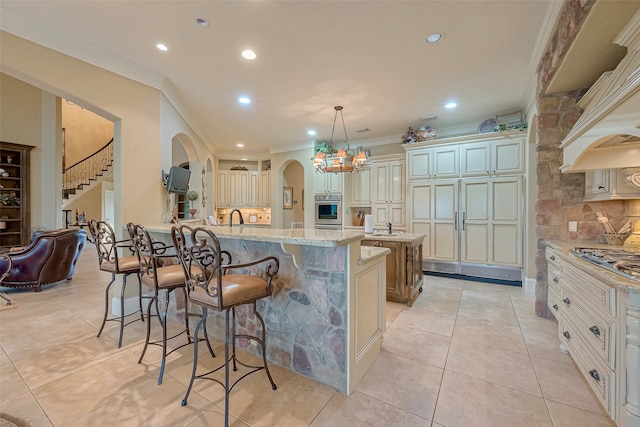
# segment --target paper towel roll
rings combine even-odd
[[[364,216],[364,227],[365,233],[373,233],[373,227],[374,223],[373,216],[374,215],[368,214]]]

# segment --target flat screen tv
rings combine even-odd
[[[172,166],[170,170],[168,175],[166,187],[168,192],[171,193],[184,194],[188,191],[188,187],[191,171],[187,169],[176,166]]]

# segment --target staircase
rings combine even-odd
[[[113,138],[107,144],[89,156],[69,167],[64,169],[63,174],[63,184],[62,193],[63,199],[67,199],[71,196],[82,190],[84,186],[87,186],[96,181],[105,174],[105,172],[109,171],[113,163],[114,157],[114,153]]]

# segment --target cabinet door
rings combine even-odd
[[[352,185],[353,203],[358,206],[365,205],[370,205],[372,201],[371,192],[371,169],[366,168],[353,175]]]
[[[387,182],[387,178],[389,174],[389,164],[386,162],[382,162],[380,163],[374,164],[373,168],[374,180],[374,203],[384,204],[389,203],[388,197]]]
[[[317,193],[326,193],[327,191],[327,180],[326,175],[328,174],[315,173],[314,177],[315,191]]]
[[[343,173],[329,173],[324,175],[327,178],[326,189],[329,193],[342,193],[343,185]]]
[[[229,206],[235,207],[239,206],[240,200],[241,202],[241,197],[239,193],[241,187],[240,180],[240,176],[236,171],[231,171],[228,175],[228,202]]]
[[[386,228],[386,224],[390,221],[388,209],[386,205],[382,204],[375,204],[372,209],[372,213],[374,217],[374,228]]]
[[[271,179],[270,171],[261,171],[260,174],[260,185],[259,202],[260,206],[265,207],[270,207],[270,177]]]
[[[390,204],[388,207],[388,214],[387,216],[392,224],[392,230],[399,229],[405,229],[406,225],[406,206],[403,204]]]
[[[410,151],[407,156],[408,160],[408,180],[419,179],[425,179],[430,178],[432,173],[430,165],[431,159],[431,150],[429,149]]]
[[[461,176],[489,176],[491,168],[490,155],[490,144],[486,142],[480,142],[478,143],[473,143],[465,144],[460,147],[461,169]]]
[[[416,234],[424,234],[422,257],[429,258],[431,255],[430,249],[431,233],[431,215],[432,193],[432,183],[423,183],[413,182],[409,184],[407,192],[407,200],[408,220],[409,232]]]
[[[458,261],[458,183],[456,179],[455,181],[449,181],[433,183],[432,191],[432,238],[430,244],[430,254],[429,258],[442,261]],[[424,253],[425,249],[423,246],[423,258],[427,257]]]
[[[448,178],[459,177],[459,148],[455,145],[450,147],[433,148],[433,178]]]
[[[387,192],[387,198],[390,203],[405,203],[405,190],[406,186],[405,179],[406,181],[405,170],[405,163],[399,160],[397,161],[390,161],[388,165],[388,175],[386,180]]]
[[[463,182],[461,198],[462,222],[462,246],[461,261],[466,262],[505,265],[515,267],[522,267],[522,225],[521,216],[522,194],[522,183],[519,177],[512,178],[495,178],[483,180]]]
[[[247,206],[258,206],[258,195],[259,191],[258,176],[258,172],[249,172],[248,177],[248,189]]]
[[[600,169],[598,170],[590,170],[586,172],[585,179],[585,197],[590,198],[596,197],[602,195],[606,196],[610,190],[610,176],[609,169]]]
[[[217,206],[229,206],[229,175],[228,171],[218,171],[217,190]]]
[[[509,140],[493,141],[491,144],[492,154],[491,152],[492,169],[492,173],[496,175],[513,174],[520,174],[524,172],[524,139],[516,139],[514,140]]]

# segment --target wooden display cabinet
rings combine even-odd
[[[30,191],[29,187],[30,165],[30,152],[33,147],[29,146],[4,142],[0,142],[0,167],[4,172],[0,171],[0,251],[14,247],[27,245],[30,240],[30,206],[29,201]]]

